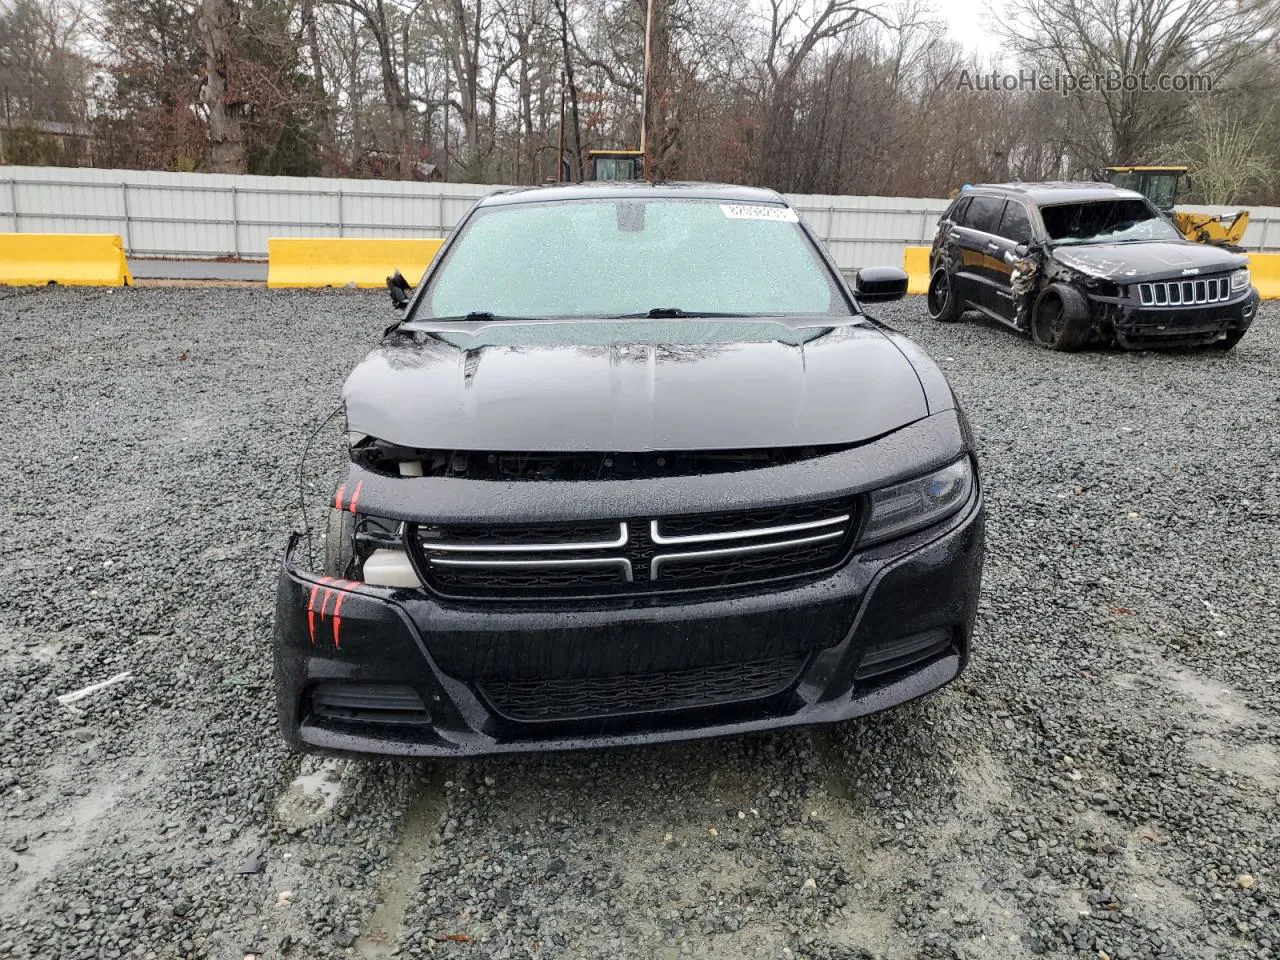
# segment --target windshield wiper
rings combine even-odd
[[[473,311],[463,315],[423,317],[422,320],[433,322],[480,322],[526,320],[546,320],[542,317],[505,315],[486,311]]]
[[[698,310],[686,311],[678,307],[656,307],[644,312],[632,313],[611,316],[607,319],[646,319],[691,318],[737,318],[759,315],[736,312],[715,312]]]

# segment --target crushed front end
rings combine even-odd
[[[1087,297],[1094,323],[1094,337],[1105,342],[1112,342],[1125,349],[1179,348],[1234,344],[1251,325],[1258,309],[1259,295],[1250,283],[1247,269],[1237,269],[1204,276],[1175,277],[1137,281],[1092,277],[1069,271],[1059,271],[1059,278],[1075,283]]]

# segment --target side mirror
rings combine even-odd
[[[1025,258],[1031,250],[1027,243],[1019,243],[1014,248],[1014,252],[1018,258]]]
[[[862,303],[892,301],[900,299],[906,294],[908,286],[908,274],[898,267],[874,266],[862,268],[855,276],[852,289],[856,298]]]
[[[392,275],[387,277],[386,283],[394,309],[403,310],[408,303],[413,290],[397,268]]]

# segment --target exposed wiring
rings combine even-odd
[[[340,403],[329,415],[317,425],[308,438],[304,446],[298,466],[298,481],[299,505],[303,523],[303,530],[307,543],[309,565],[314,569],[315,560],[311,528],[305,502],[304,468],[311,444],[319,433],[323,429],[342,411],[343,407]]]

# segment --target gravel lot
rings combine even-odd
[[[953,328],[929,324],[919,298],[877,311],[938,357],[965,401],[983,450],[989,509],[989,553],[976,660],[962,680],[922,704],[839,728],[622,752],[437,764],[302,759],[285,753],[274,730],[268,651],[276,566],[287,532],[298,525],[295,462],[313,420],[333,407],[343,375],[391,318],[383,293],[136,289],[2,292],[0,565],[0,958],[300,957],[773,958],[1280,957],[1280,467],[1280,311],[1271,305],[1234,353],[1053,355],[971,316]],[[68,707],[54,697],[126,671],[133,677]]]

